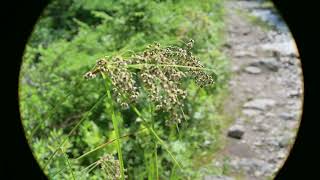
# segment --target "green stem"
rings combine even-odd
[[[155,165],[156,175],[156,179],[159,180],[158,163],[157,165],[158,160],[156,159],[158,159],[157,156],[157,143],[155,143],[154,153],[155,159],[155,163],[154,161]]]
[[[179,168],[183,168],[181,166],[170,151],[169,150],[167,146],[164,142],[157,134],[153,129],[154,128],[150,128],[150,130],[152,133],[156,138],[161,145],[163,145],[163,146],[174,161],[179,167]]]
[[[89,169],[88,168],[87,174],[88,174],[95,168],[99,165],[101,164],[97,163],[96,164]]]
[[[120,168],[121,180],[124,180],[124,168],[122,152],[121,147],[120,134],[119,129],[119,125],[118,127],[119,123],[118,118],[115,116],[114,111],[112,115],[112,120],[116,136],[117,140],[116,141],[116,146],[118,154],[119,164],[120,162]]]
[[[137,108],[133,107],[134,110],[138,116],[142,119],[145,124],[145,125],[148,129],[153,135],[156,139],[168,153],[173,160],[177,165],[178,167],[182,169],[182,167],[179,162],[178,162],[170,151],[166,144],[165,143],[157,134],[153,129],[153,128],[148,125],[148,124],[141,115],[141,114],[138,110]]]
[[[146,168],[148,180],[152,180],[154,179],[153,176],[154,169],[152,161],[152,154],[149,153],[151,152],[148,152],[144,151],[144,155]]]
[[[86,167],[80,171],[80,174],[84,173],[88,173],[88,169],[89,169],[94,166],[99,165],[99,160],[96,161]]]
[[[170,180],[172,180],[176,179],[176,165],[174,165],[174,166],[171,173],[170,178]]]
[[[116,137],[116,146],[120,168],[121,180],[124,180],[125,175],[124,174],[124,168],[123,157],[121,147],[121,142],[120,138],[121,138],[120,134],[120,130],[119,126],[120,120],[121,117],[119,113],[114,111],[113,105],[113,101],[111,96],[110,87],[110,83],[106,77],[103,73],[101,73],[103,77],[106,81],[106,87],[108,103],[110,103],[110,110],[108,104],[106,104],[107,111],[111,111],[112,115],[112,121]]]
[[[51,176],[50,176],[52,179],[57,175],[64,171],[65,170],[67,166],[64,167],[57,172]]]

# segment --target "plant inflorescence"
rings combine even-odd
[[[101,169],[106,173],[104,174],[108,177],[106,178],[112,180],[115,179],[120,179],[120,165],[119,160],[117,160],[112,156],[108,154],[104,156],[103,156],[99,159],[98,164],[100,164]]]
[[[87,79],[95,78],[98,73],[103,73],[110,79],[112,86],[112,93],[117,103],[121,105],[122,108],[128,108],[130,103],[136,103],[139,97],[143,98],[143,94],[147,94],[147,99],[154,103],[156,111],[160,111],[169,113],[172,120],[176,123],[180,123],[183,117],[180,111],[184,104],[183,102],[187,96],[187,91],[183,88],[182,83],[183,79],[191,79],[195,80],[196,84],[202,87],[213,84],[215,81],[215,73],[209,74],[207,72],[212,70],[204,68],[197,57],[193,56],[191,50],[195,41],[191,40],[187,43],[185,43],[185,48],[173,46],[162,48],[158,42],[148,46],[144,52],[132,55],[130,58],[125,59],[121,57],[107,58],[102,58],[98,60],[94,68],[83,76]]]

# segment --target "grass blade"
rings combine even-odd
[[[124,180],[125,175],[124,174],[124,167],[122,153],[121,146],[120,135],[119,124],[118,126],[119,118],[118,120],[119,116],[119,114],[117,117],[113,111],[112,116],[112,120],[116,136],[117,140],[116,141],[116,146],[118,154],[119,161],[120,165],[120,169],[121,179]]]
[[[98,164],[99,160],[98,160],[94,162],[89,165],[80,171],[80,174],[84,173],[89,169],[94,166]]]
[[[155,143],[155,147],[154,152],[155,160],[154,164],[155,163],[156,177],[157,180],[159,180],[159,174],[158,165],[157,161],[158,163],[157,150],[157,143]]]
[[[73,160],[79,160],[96,151],[103,148],[108,145],[116,141],[117,139],[118,141],[118,138],[114,138],[116,139],[113,139],[103,144],[102,144],[95,148],[87,152],[75,159]],[[121,138],[123,138],[128,137],[132,135],[135,135],[144,131],[145,130],[147,129],[145,128],[144,128],[136,133],[127,134],[120,137]]]
[[[65,167],[64,167],[57,172],[51,176],[49,177],[53,178],[57,175],[64,171],[67,167],[66,165]]]

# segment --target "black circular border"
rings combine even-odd
[[[2,110],[5,114],[1,116],[2,122],[1,130],[3,142],[1,144],[1,149],[5,151],[1,155],[1,177],[7,177],[2,179],[47,179],[40,168],[33,156],[26,140],[20,118],[18,96],[18,79],[21,60],[28,38],[32,31],[33,27],[44,8],[50,2],[47,0],[30,0],[26,1],[11,1],[11,4],[2,6],[2,12],[6,12],[6,16],[2,16],[2,20],[6,23],[1,25],[5,31],[2,35],[2,44],[5,45],[4,50],[1,56],[2,72],[1,90],[6,90],[0,94],[4,96],[2,99]],[[317,33],[311,33],[313,27],[312,23],[317,23],[316,19],[312,22],[311,19],[317,17],[306,5],[300,2],[291,0],[273,0],[277,8],[287,23],[292,33],[297,45],[299,51],[302,64],[304,79],[304,106],[301,123],[295,143],[287,160],[275,179],[296,179],[301,175],[316,175],[315,166],[308,162],[319,156],[315,151],[316,143],[320,142],[316,138],[316,131],[311,129],[316,127],[316,122],[315,109],[311,101],[316,99],[311,98],[311,92],[315,88],[311,88],[312,82],[312,77],[315,77],[311,69],[316,63],[311,54],[317,51],[311,51],[312,47],[312,42]]]

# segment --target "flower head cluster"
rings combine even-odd
[[[182,114],[180,110],[184,103],[183,102],[187,96],[187,92],[182,87],[181,83],[183,79],[193,78],[198,85],[202,87],[212,84],[214,80],[211,75],[207,74],[204,67],[196,57],[192,55],[190,50],[193,46],[193,40],[190,40],[186,45],[185,49],[180,47],[172,46],[162,49],[158,43],[148,46],[144,52],[132,55],[129,59],[125,60],[119,57],[108,59],[100,59],[93,70],[86,73],[85,78],[94,78],[98,72],[106,74],[110,79],[112,83],[113,93],[118,103],[123,107],[128,107],[128,103],[135,103],[142,91],[146,92],[148,99],[155,104],[155,110],[169,113],[172,120],[172,122],[180,123],[182,119]]]
[[[112,92],[115,99],[118,104],[120,104],[123,109],[125,109],[129,107],[128,103],[135,103],[139,95],[139,92],[134,79],[134,73],[130,71],[127,67],[128,64],[127,61],[119,57],[118,57],[113,58],[108,60],[103,58],[97,61],[96,66],[93,70],[86,73],[85,76],[86,79],[94,78],[99,72],[105,74],[110,78],[112,86]]]
[[[120,179],[121,174],[120,173],[120,165],[118,160],[117,160],[112,156],[108,154],[99,159],[98,164],[100,164],[101,169],[103,170],[107,178],[108,179],[113,180]]]

